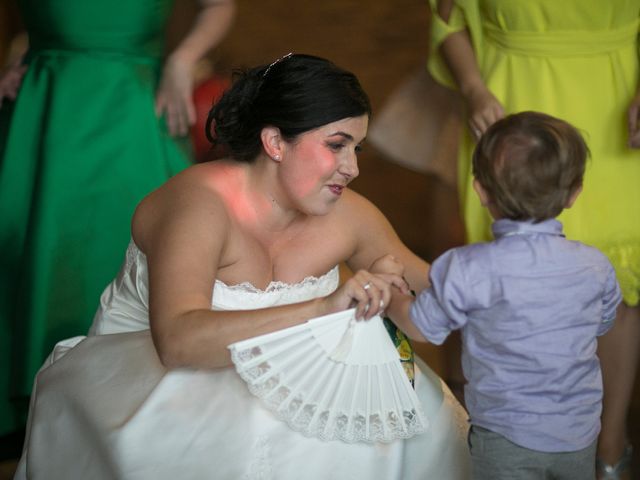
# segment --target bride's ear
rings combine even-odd
[[[270,158],[277,162],[279,162],[282,158],[282,154],[283,140],[280,131],[277,127],[267,126],[262,129],[261,136],[262,145],[265,152]]]

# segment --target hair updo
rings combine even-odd
[[[270,64],[239,72],[232,86],[213,107],[208,116],[206,127],[207,138],[216,146],[222,146],[232,158],[242,161],[253,161],[262,150],[261,131],[266,126],[276,126],[285,140],[292,141],[300,134],[339,120],[371,113],[370,101],[354,74],[338,67],[328,60],[310,55],[290,54]]]

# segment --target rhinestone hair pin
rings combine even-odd
[[[272,62],[267,68],[263,74],[263,78],[265,78],[273,66],[285,60],[293,55],[293,52],[290,52]]]

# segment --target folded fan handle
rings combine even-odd
[[[335,348],[331,353],[329,357],[333,360],[339,362],[344,362],[347,357],[351,351],[353,345],[353,341],[355,325],[355,318],[352,318],[349,322],[348,327],[340,340]]]

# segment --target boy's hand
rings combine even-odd
[[[388,254],[379,258],[372,263],[369,270],[371,273],[378,274],[388,274],[403,278],[402,283],[398,284],[397,282],[393,284],[403,293],[408,294],[409,292],[409,288],[407,283],[403,276],[405,268],[403,264],[397,261],[394,256]]]

